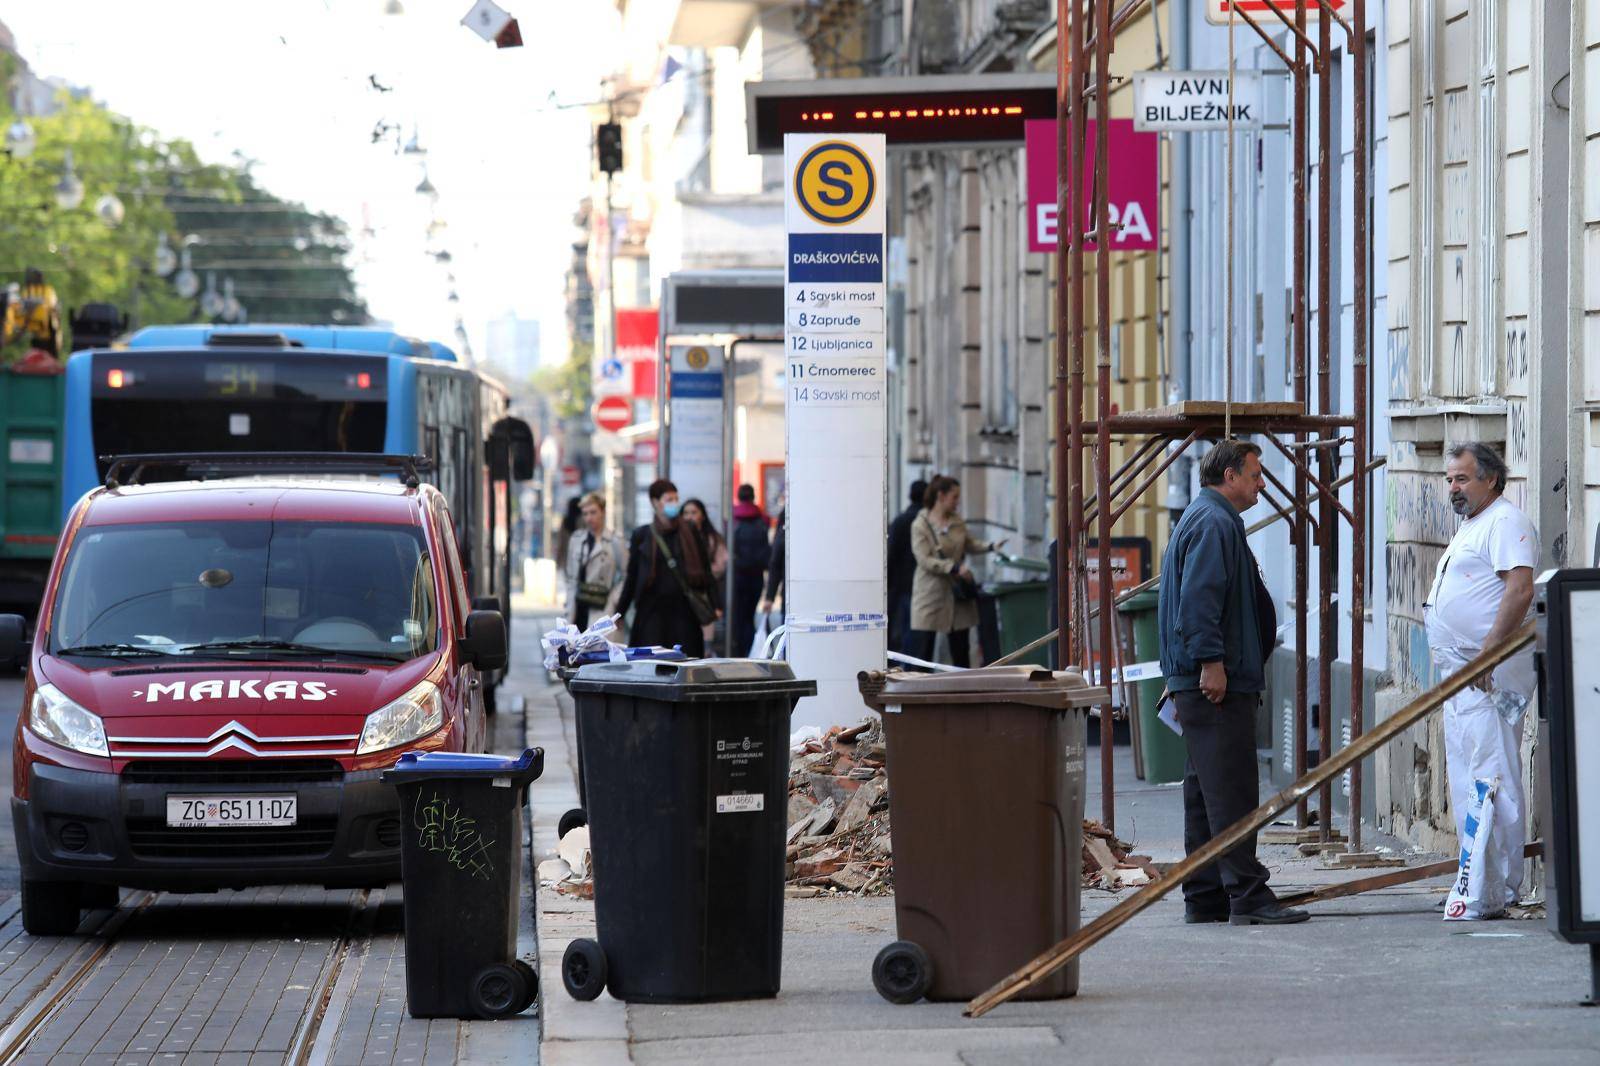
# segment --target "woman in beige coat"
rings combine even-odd
[[[605,528],[605,499],[598,493],[589,493],[580,502],[581,525],[572,535],[565,563],[567,590],[566,618],[582,630],[601,618],[616,613],[627,566],[627,549],[622,537]]]
[[[955,586],[959,581],[976,592],[976,586],[966,560],[968,556],[997,549],[1002,542],[987,544],[973,540],[958,513],[961,494],[959,481],[943,475],[932,478],[924,498],[924,508],[912,524],[911,543],[916,564],[911,607],[912,655],[931,662],[937,633],[947,633],[953,665],[965,668],[970,666],[970,629],[979,621],[975,597],[957,599]]]

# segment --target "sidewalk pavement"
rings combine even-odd
[[[1445,887],[1437,881],[1317,905],[1312,922],[1284,928],[1185,925],[1176,893],[1159,902],[1083,956],[1079,996],[1065,1001],[1012,1003],[977,1021],[962,1018],[960,1002],[893,1007],[874,992],[869,975],[875,953],[896,937],[893,899],[825,898],[786,901],[783,989],[776,999],[696,1005],[624,1004],[605,994],[591,1004],[572,1001],[560,982],[560,954],[573,937],[594,935],[593,904],[538,889],[538,936],[542,977],[543,1061],[550,1066],[679,1063],[976,1066],[1082,1061],[1297,1066],[1472,1063],[1553,1066],[1600,1063],[1600,1013],[1575,1006],[1588,987],[1587,953],[1553,940],[1540,921],[1444,924],[1432,906]],[[528,696],[528,741],[546,748],[546,774],[533,788],[535,862],[554,853],[556,819],[576,803],[571,701],[558,684]],[[1181,789],[1135,782],[1126,751],[1118,751],[1117,829],[1160,862],[1181,858]],[[1279,888],[1320,884],[1368,873],[1325,872],[1287,846],[1262,846],[1261,853]],[[953,840],[951,862],[982,864],[982,842]],[[1085,922],[1123,897],[1085,890]],[[1098,815],[1098,781],[1091,770],[1089,815]],[[1006,906],[1004,886],[996,885],[995,909]]]

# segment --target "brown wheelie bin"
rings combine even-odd
[[[887,748],[898,940],[879,953],[873,969],[874,987],[891,1002],[970,999],[1079,928],[1086,709],[1107,702],[1105,689],[1089,687],[1077,671],[1054,672],[1039,667],[1010,666],[934,674],[867,672],[858,678],[864,700],[883,715]],[[1077,993],[1078,969],[1075,961],[1020,998],[1061,998]]]

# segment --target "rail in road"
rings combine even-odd
[[[220,897],[129,892],[116,909],[89,911],[76,936],[37,939],[22,933],[13,902],[0,925],[0,1063],[67,1063],[110,1055],[126,1058],[247,1054],[262,1061],[301,1063],[400,1061],[455,1062],[463,1025],[453,1020],[418,1021],[405,1013],[403,942],[398,888],[337,892],[305,887],[228,893]]]

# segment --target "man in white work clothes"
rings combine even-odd
[[[1503,497],[1508,467],[1494,447],[1473,441],[1448,448],[1445,478],[1452,508],[1465,518],[1439,562],[1424,612],[1432,657],[1442,676],[1449,677],[1486,648],[1513,634],[1527,619],[1533,596],[1533,574],[1538,561],[1537,531],[1527,516]],[[1484,870],[1487,885],[1502,886],[1504,898],[1481,900],[1481,913],[1454,913],[1448,917],[1493,917],[1517,899],[1522,878],[1526,812],[1520,757],[1524,711],[1533,694],[1535,682],[1531,647],[1517,654],[1445,704],[1443,719],[1450,804],[1460,839],[1466,840],[1465,822],[1478,780],[1491,782],[1495,791]]]

